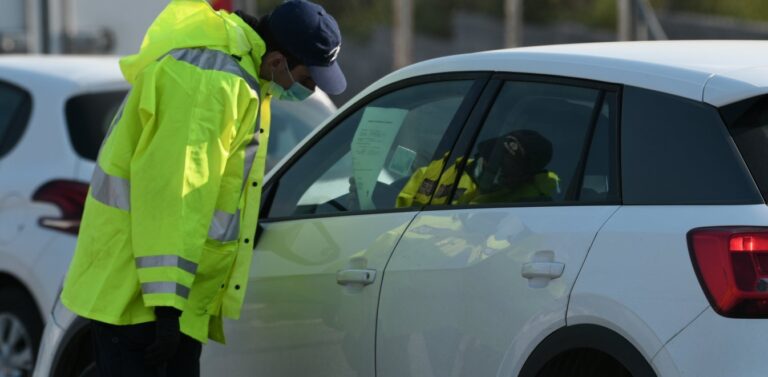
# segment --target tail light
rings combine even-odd
[[[43,217],[39,219],[39,224],[43,227],[76,235],[79,231],[80,224],[84,208],[89,185],[87,183],[65,180],[53,180],[38,188],[31,198],[35,201],[44,202],[52,204],[59,208],[61,212],[61,217]]]
[[[694,229],[688,233],[689,250],[699,280],[713,308],[720,314],[726,317],[743,318],[768,318],[768,228],[746,227],[719,227]]]

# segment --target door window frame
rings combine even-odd
[[[569,77],[507,72],[496,72],[491,78],[463,129],[445,167],[453,165],[457,159],[464,158],[458,169],[463,172],[467,161],[465,157],[470,156],[487,118],[492,110],[504,85],[509,82],[521,82],[551,84],[600,90],[598,96],[599,106],[595,107],[600,110],[605,104],[609,93],[615,93],[613,107],[609,127],[609,145],[611,158],[609,170],[612,175],[610,183],[615,188],[618,198],[613,200],[587,201],[580,201],[571,197],[559,202],[531,202],[509,203],[471,204],[454,205],[450,203],[437,205],[431,203],[422,209],[426,211],[453,209],[528,207],[592,206],[622,205],[620,150],[620,126],[623,85]],[[582,185],[594,136],[598,118],[593,116],[577,167],[572,184]],[[453,199],[461,174],[457,174],[448,197]],[[580,190],[572,190],[568,186],[566,193],[571,196],[576,196]]]
[[[483,71],[470,71],[468,72],[453,72],[422,75],[401,80],[378,89],[367,95],[337,115],[324,127],[294,153],[289,158],[271,177],[264,187],[262,197],[260,213],[260,222],[267,223],[293,220],[384,213],[420,211],[423,207],[394,208],[367,210],[279,217],[267,217],[280,182],[288,170],[323,138],[351,116],[377,99],[388,94],[410,87],[431,83],[451,81],[473,81],[466,95],[457,110],[437,148],[437,153],[444,153],[456,145],[457,139],[463,132],[469,117],[493,76],[493,72]]]

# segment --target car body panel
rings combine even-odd
[[[68,234],[58,233],[53,236],[39,255],[32,268],[30,276],[38,277],[45,276],[45,279],[40,279],[38,285],[33,290],[40,293],[40,299],[39,306],[41,313],[46,314],[50,312],[59,292],[59,283],[51,285],[51,280],[56,280],[60,283],[63,279],[66,268],[70,264],[76,244],[76,238]]]
[[[106,83],[119,84],[124,82],[118,66],[119,57],[112,56],[34,55],[4,55],[0,61],[0,74],[5,79],[18,85],[27,87],[35,91],[50,89],[57,87],[75,91],[71,88],[88,88],[102,85]]]
[[[588,323],[602,325],[626,337],[650,360],[672,337],[683,329],[709,306],[695,273],[688,249],[686,234],[692,229],[700,227],[731,225],[768,225],[768,208],[764,205],[746,205],[742,206],[624,206],[611,218],[598,235],[572,292],[567,321],[569,325]]]
[[[255,375],[374,376],[374,345],[376,316],[382,272],[396,243],[416,213],[399,212],[388,214],[345,216],[264,223],[263,234],[255,251],[242,316],[238,321],[227,321],[225,327],[228,345],[224,346],[209,344],[205,349],[202,362],[204,375],[250,376]],[[369,269],[376,272],[375,281],[368,286],[342,286],[337,283],[337,272],[346,269]]]
[[[534,348],[537,343],[527,344],[529,329],[544,329],[564,326],[569,293],[597,231],[615,210],[617,206],[552,206],[548,207],[532,207],[427,211],[417,217],[399,243],[385,272],[377,332],[377,376],[463,376],[498,375],[503,369],[515,369],[525,351]],[[525,265],[533,262],[541,264],[552,262],[565,265],[561,276],[553,279],[527,279],[520,275]]]
[[[724,376],[756,377],[765,375],[768,361],[765,356],[766,341],[764,335],[768,330],[768,322],[764,319],[737,319],[724,317],[716,313],[712,308],[708,308],[692,323],[666,345],[662,352],[654,359],[654,363],[663,364],[669,364],[673,363],[681,376],[715,377]],[[712,341],[702,345],[702,339],[708,339]]]
[[[726,76],[720,75],[714,75],[708,82],[704,90],[703,101],[716,106],[722,106],[752,97],[764,94],[768,92],[768,66],[753,67],[737,70],[739,71],[731,72]]]
[[[652,365],[658,376],[669,377],[681,377],[682,375],[669,352],[665,349],[661,349],[656,355],[652,361]]]

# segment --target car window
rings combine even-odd
[[[586,191],[576,189],[584,184],[593,185],[588,188],[605,194],[611,188],[580,179],[580,163],[584,157],[596,117],[604,124],[609,124],[612,107],[602,105],[602,90],[551,83],[510,81],[504,84],[466,160],[458,159],[454,166],[448,167],[441,178],[441,182],[448,180],[458,182],[450,203],[456,205],[473,205],[551,202],[563,202],[569,199],[567,194],[571,191]],[[607,179],[609,172],[595,168],[595,174]],[[438,191],[433,199],[433,204],[443,204]],[[604,126],[600,132],[607,132],[608,127]],[[607,143],[603,143],[602,147],[607,148]],[[601,177],[594,177],[596,182]]]
[[[30,94],[20,88],[0,82],[0,157],[6,155],[18,142],[30,118],[32,100]]]
[[[307,100],[299,102],[272,100],[271,105],[271,128],[266,161],[266,171],[270,171],[273,167],[310,133],[324,122],[333,112],[336,108],[326,104],[312,96]]]
[[[768,95],[765,95],[741,101],[723,108],[721,113],[738,148],[759,188],[765,200],[768,200]]]
[[[419,204],[400,200],[399,194],[413,173],[426,166],[442,152],[438,151],[445,133],[473,84],[473,80],[457,80],[418,84],[386,94],[372,101],[343,120],[296,161],[279,180],[269,213],[269,218],[400,208]]]
[[[127,93],[124,89],[116,91],[82,94],[70,98],[65,105],[66,118],[71,142],[75,150],[81,157],[95,161],[102,143]]]
[[[306,136],[319,124],[307,124],[287,112],[280,112],[273,109],[271,112],[271,123],[278,126],[272,128],[270,132],[270,138],[267,152],[266,171],[271,170],[279,161],[283,157],[289,152]]]
[[[762,203],[763,199],[735,146],[717,109],[709,105],[664,93],[626,86],[622,95],[621,147],[622,197],[624,204],[668,205],[683,204],[747,204]]]

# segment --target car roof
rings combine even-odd
[[[494,71],[563,76],[634,86],[660,91],[719,106],[768,92],[768,42],[762,41],[645,41],[641,42],[610,42],[543,46],[498,50],[444,57],[415,64],[389,75],[373,86],[372,90],[406,78],[443,72],[474,71]]]
[[[14,81],[20,84],[24,84],[32,79],[38,80],[42,79],[49,82],[52,80],[78,87],[86,87],[108,83],[117,84],[125,81],[119,68],[118,57],[114,56],[68,56],[46,55],[1,55],[0,60],[0,78],[5,80]]]

